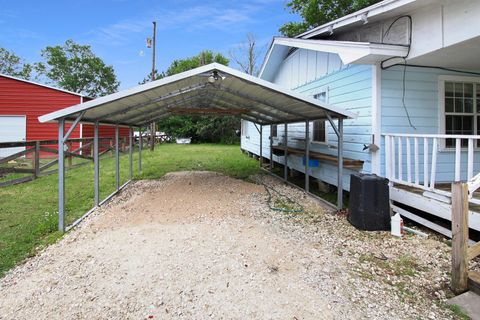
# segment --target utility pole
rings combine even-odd
[[[153,37],[152,58],[152,73],[151,77],[152,81],[155,81],[155,57],[156,51],[155,53],[156,47],[156,21],[153,21]],[[155,122],[152,122],[150,126],[150,151],[154,151],[155,142],[156,136],[156,127]]]

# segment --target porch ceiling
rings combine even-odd
[[[60,119],[73,120],[83,113],[82,122],[95,122],[134,126],[142,126],[150,122],[176,114],[209,114],[234,115],[261,124],[289,123],[307,120],[333,118],[355,118],[354,114],[344,110],[322,103],[318,100],[300,95],[271,83],[219,64],[213,63],[176,75],[168,77],[113,94],[47,114],[39,117],[40,122],[56,121]]]

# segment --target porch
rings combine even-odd
[[[409,134],[396,134],[388,133],[383,135],[384,141],[384,176],[390,180],[390,197],[392,210],[407,218],[447,236],[452,237],[450,225],[452,218],[452,182],[466,182],[468,189],[469,228],[476,231],[480,231],[480,193],[476,191],[480,185],[480,170],[478,148],[480,136],[476,135]]]

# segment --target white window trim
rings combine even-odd
[[[310,121],[309,129],[310,134],[309,135],[310,139],[310,143],[316,145],[329,146],[329,141],[328,137],[329,129],[329,125],[328,121],[324,120],[325,124],[325,141],[319,141],[313,140],[314,136],[313,131],[313,122],[316,120],[311,120],[313,121]],[[325,92],[325,103],[329,104],[329,88],[330,87],[326,86],[325,87],[321,87],[316,90],[311,96],[315,99],[314,96],[321,93]]]
[[[456,82],[462,82],[475,83],[480,88],[480,77],[463,76],[453,75],[439,75],[438,78],[438,134],[445,134],[445,126],[446,128],[445,119],[445,82],[451,81]],[[445,139],[439,139],[439,151],[444,152],[454,152],[456,148],[447,148],[445,144]],[[474,112],[474,135],[477,131],[477,121],[476,117],[480,115],[480,113]],[[477,151],[480,148],[475,145],[474,147]],[[462,147],[461,150],[467,150],[467,147]],[[476,104],[472,107],[476,110]]]

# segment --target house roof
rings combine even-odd
[[[141,85],[87,102],[56,111],[39,117],[40,122],[54,121],[59,119],[74,120],[82,113],[82,122],[95,122],[135,126],[142,126],[153,121],[176,114],[213,114],[234,115],[261,124],[287,123],[318,119],[335,118],[355,118],[355,114],[283,88],[272,83],[244,73],[223,65],[215,63]]]
[[[295,38],[279,37],[273,39],[265,60],[269,63],[264,63],[260,72],[260,78],[272,81],[280,65],[292,48],[298,48],[316,51],[327,52],[338,54],[344,64],[372,64],[393,57],[406,55],[408,48],[407,46],[361,42],[325,40],[316,40]]]
[[[438,0],[385,0],[355,12],[344,16],[337,19],[314,28],[299,35],[296,38],[308,39],[325,35],[329,35],[334,32],[363,25],[366,17],[370,21],[372,21],[394,17],[399,15],[421,7],[433,2],[438,2]]]
[[[3,77],[26,83],[32,84],[34,85],[43,87],[54,90],[70,94],[85,98],[90,98],[90,97],[74,92],[67,90],[59,88],[58,88],[44,84],[39,83],[28,80],[27,80],[9,75],[3,74],[0,73],[0,77]]]

